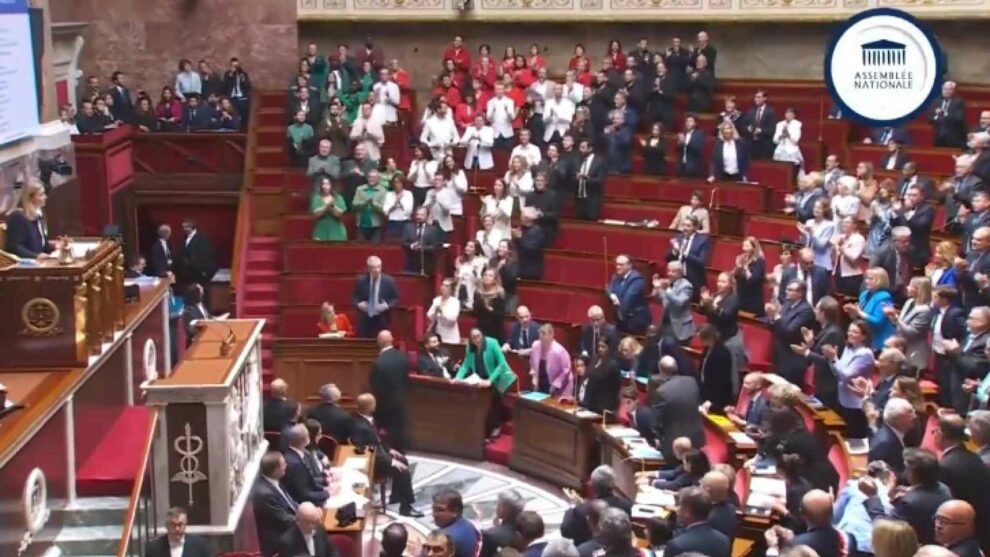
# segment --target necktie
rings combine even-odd
[[[292,511],[295,512],[298,508],[298,504],[284,491],[279,483],[275,483],[274,486],[276,490],[288,504]]]
[[[422,245],[422,241],[424,232],[424,227],[423,223],[418,225],[417,234],[417,241]]]
[[[885,145],[890,141],[891,137],[891,133],[892,133],[890,128],[886,128],[881,138],[881,144]]]
[[[693,130],[692,130],[685,133],[684,144],[682,150],[682,162],[686,164],[687,162],[687,153],[688,147]]]
[[[679,260],[682,261],[684,260],[686,255],[690,253],[690,249],[693,241],[693,234],[687,238],[682,249],[680,251],[679,256]]]
[[[587,198],[586,178],[582,178],[579,183],[579,187],[578,198]],[[585,160],[582,166],[581,171],[581,175],[587,176],[590,166],[592,160],[592,156],[588,156]]]
[[[943,114],[947,112],[949,104],[949,99],[943,99],[941,110],[942,110]]]
[[[379,279],[375,278],[371,278],[371,284],[369,300],[369,316],[374,317],[377,313],[378,300],[379,292],[378,293],[379,285]]]
[[[968,334],[970,335],[967,335],[967,340],[963,348],[963,352],[964,352],[968,351],[971,347],[975,339],[974,338],[972,334]]]
[[[758,109],[756,115],[755,122],[759,127],[759,125],[762,120],[762,118],[764,107],[761,105]]]
[[[597,346],[598,342],[599,332],[597,328],[596,327],[593,331],[592,353],[597,353]]]
[[[521,343],[523,347],[528,347],[528,330],[527,328],[523,328],[522,333],[522,338]]]

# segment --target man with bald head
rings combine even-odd
[[[972,506],[964,500],[955,499],[943,503],[938,509],[934,517],[935,537],[937,542],[942,546],[950,550],[959,557],[982,557],[983,554],[980,549],[980,544],[975,535],[975,521],[976,515]],[[985,522],[981,526],[986,527]]]
[[[278,378],[271,381],[269,393],[264,399],[263,406],[263,423],[265,432],[280,432],[290,424],[297,408],[297,403],[287,396],[288,384],[282,379]]]
[[[934,101],[929,110],[928,118],[935,131],[935,147],[964,147],[966,142],[965,102],[956,93],[956,83],[952,81],[943,82],[941,96]]]
[[[651,318],[646,297],[646,285],[642,275],[634,267],[630,256],[621,253],[615,260],[615,272],[607,289],[607,293],[611,302],[615,306],[619,330],[624,333],[638,335],[642,334],[646,331]]]
[[[502,352],[514,352],[523,357],[528,357],[531,351],[533,343],[538,339],[540,324],[532,319],[531,313],[528,307],[524,305],[519,305],[516,310],[516,321],[512,324],[507,342],[502,345]]]
[[[371,393],[377,400],[377,408],[374,416],[378,425],[387,431],[392,446],[401,452],[407,450],[406,427],[406,387],[408,379],[408,359],[406,354],[393,346],[393,337],[389,330],[379,332],[376,340],[380,353],[372,365],[369,380]]]
[[[948,414],[940,417],[934,435],[934,441],[941,455],[939,466],[939,478],[949,489],[953,497],[967,502],[974,508],[979,524],[986,524],[990,517],[990,472],[979,457],[966,447],[966,422],[959,414]],[[990,543],[990,528],[982,528],[979,536],[985,545]]]
[[[321,506],[329,497],[329,488],[320,482],[307,462],[307,447],[311,441],[309,433],[304,424],[296,424],[287,430],[283,442],[287,447],[284,452],[285,464],[285,473],[281,482],[292,499],[298,502],[308,502]]]
[[[797,264],[786,270],[781,276],[781,283],[786,285],[789,281],[796,280],[801,281],[805,286],[805,299],[814,307],[822,297],[830,294],[831,274],[827,269],[815,263],[814,251],[807,247],[801,249],[798,254]],[[781,289],[779,300],[782,304],[785,296],[785,290]]]
[[[368,447],[374,450],[375,464],[375,477],[390,477],[392,481],[392,489],[389,503],[399,503],[399,515],[422,518],[423,513],[413,508],[414,498],[411,475],[407,458],[402,452],[384,442],[379,435],[375,416],[377,402],[375,396],[369,393],[361,393],[356,400],[356,410],[350,428],[351,444],[357,447]]]
[[[818,552],[822,556],[834,556],[846,554],[839,549],[852,547],[848,535],[834,528],[832,524],[833,512],[832,497],[824,491],[815,489],[805,493],[801,503],[802,515],[807,525],[807,531],[794,537],[792,545],[806,545]]]
[[[279,539],[279,545],[278,555],[291,556],[336,557],[338,552],[330,542],[326,531],[322,524],[323,518],[323,511],[311,502],[304,502],[299,505],[296,514],[296,522]]]
[[[707,520],[711,526],[728,537],[731,543],[735,535],[737,527],[736,507],[729,500],[729,495],[732,488],[729,478],[721,472],[713,470],[704,475],[700,483],[701,487],[707,492],[712,503],[712,507]]]

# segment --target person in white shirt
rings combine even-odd
[[[835,231],[835,225],[831,217],[831,211],[828,200],[820,199],[814,203],[813,212],[813,218],[803,223],[798,223],[797,228],[806,247],[812,250],[814,257],[814,264],[822,267],[829,271],[833,270],[834,264],[833,251],[831,241]]]
[[[379,161],[381,156],[380,147],[384,145],[385,139],[381,121],[372,116],[372,104],[366,103],[361,106],[361,112],[359,117],[353,123],[350,134],[350,139],[356,143],[363,145],[366,151],[368,158],[373,161]]]
[[[487,170],[494,168],[492,152],[494,144],[494,131],[492,127],[485,125],[485,117],[479,113],[474,116],[474,125],[466,128],[458,143],[462,147],[466,148],[465,157],[463,166],[467,169],[474,169],[476,161],[478,169]]]
[[[412,186],[412,191],[416,206],[422,205],[425,199],[427,193],[432,187],[434,174],[436,174],[438,168],[439,162],[433,159],[432,152],[428,146],[424,144],[419,144],[414,147],[413,152],[413,159],[410,164],[409,172],[407,173],[408,179]]]
[[[799,172],[803,165],[803,156],[800,149],[799,144],[801,137],[802,123],[796,119],[795,112],[793,108],[788,107],[785,112],[785,119],[776,124],[773,140],[777,145],[773,154],[773,160],[792,163],[797,167]]]
[[[584,85],[577,81],[576,80],[576,72],[573,70],[568,70],[565,75],[565,81],[563,85],[563,95],[570,100],[575,106],[581,103],[584,98]]]
[[[476,241],[484,255],[488,259],[494,258],[499,242],[503,239],[503,235],[499,230],[495,228],[495,216],[487,214],[482,217],[482,228],[476,232]]]
[[[854,192],[858,184],[854,176],[843,176],[837,182],[835,195],[831,201],[831,210],[833,214],[833,219],[837,227],[838,227],[841,220],[847,216],[858,218],[860,210],[860,197]]]
[[[831,240],[833,247],[836,261],[835,274],[835,290],[847,296],[857,297],[861,289],[863,278],[863,263],[862,259],[866,243],[865,239],[858,231],[857,221],[855,213],[841,218],[838,224],[839,233],[833,236]]]
[[[373,90],[375,94],[376,102],[374,109],[375,115],[381,122],[388,123],[394,123],[398,121],[398,113],[397,108],[400,102],[400,88],[392,79],[391,72],[388,68],[384,68],[379,71],[380,81],[374,85]]]
[[[495,86],[495,96],[488,101],[486,108],[486,118],[490,123],[495,135],[494,148],[509,150],[514,133],[512,124],[517,114],[517,109],[513,100],[505,95],[505,86],[498,82]]]
[[[454,290],[463,306],[468,309],[472,309],[475,291],[488,261],[482,252],[477,241],[469,239],[465,244],[461,254],[455,259],[455,274],[457,281],[457,286]]]
[[[434,330],[439,335],[442,342],[448,344],[459,344],[461,340],[458,324],[461,308],[461,304],[457,297],[453,295],[454,287],[453,279],[448,278],[443,280],[440,290],[440,295],[434,298],[432,304],[427,312],[428,325],[427,332]]]
[[[509,194],[509,190],[504,179],[496,179],[493,184],[493,193],[490,195],[486,195],[481,198],[481,217],[491,216],[494,220],[494,228],[500,235],[502,239],[506,239],[510,237],[511,228],[510,223],[515,204],[515,198]]]
[[[546,68],[540,68],[537,72],[537,80],[530,85],[527,91],[527,100],[535,106],[538,104],[545,104],[545,101],[550,97],[554,83],[547,79],[547,72]],[[538,109],[536,113],[541,113]]]
[[[413,194],[407,188],[407,179],[400,173],[396,173],[390,181],[391,190],[385,194],[382,210],[387,218],[388,223],[386,231],[386,237],[392,239],[401,239],[406,223],[410,221],[414,205]]]
[[[545,129],[543,140],[547,143],[559,142],[569,129],[575,113],[575,104],[564,95],[564,87],[560,84],[554,84],[552,95],[545,103],[543,117]]]
[[[441,102],[437,107],[434,114],[425,120],[419,140],[430,147],[434,159],[440,160],[451,149],[456,145],[459,139],[457,129],[446,103]]]
[[[439,172],[433,175],[433,188],[428,191],[423,206],[427,209],[430,222],[436,224],[445,235],[449,235],[453,230],[452,210],[456,202],[457,195],[452,188],[448,188],[444,176]]]
[[[467,192],[468,186],[468,182],[464,171],[459,168],[453,155],[449,154],[444,157],[441,167],[438,171],[444,178],[446,186],[455,192],[455,201],[451,211],[452,216],[463,216],[463,197]]]
[[[519,144],[511,151],[510,158],[522,157],[526,160],[528,168],[539,164],[542,159],[542,154],[538,146],[531,143],[531,131],[525,128],[520,130],[519,135]]]
[[[529,170],[529,164],[523,155],[514,154],[510,160],[509,169],[505,174],[504,179],[505,183],[508,187],[509,195],[515,198],[520,198],[520,204],[523,204],[523,200],[527,194],[534,190],[532,173]]]

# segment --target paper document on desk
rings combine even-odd
[[[845,441],[847,450],[850,455],[865,455],[869,453],[869,439],[854,439],[850,438]]]
[[[639,432],[635,429],[626,427],[618,426],[612,427],[606,427],[605,430],[608,434],[614,437],[620,438],[629,437],[639,437]]]
[[[647,486],[640,489],[634,502],[639,505],[647,505],[663,507],[673,506],[675,502],[674,492],[661,490]]]
[[[577,409],[575,413],[576,417],[583,419],[596,418],[602,417],[601,415],[595,412],[585,409]]]
[[[750,437],[746,433],[738,431],[732,431],[728,433],[730,437],[735,443],[740,444],[754,445],[755,441]]]
[[[469,385],[476,386],[480,384],[481,378],[476,374],[472,373],[472,374],[460,380],[462,382]]]
[[[644,446],[636,445],[630,448],[631,458],[655,460],[663,460],[663,454],[659,451],[647,445]]]
[[[778,497],[782,500],[786,495],[786,485],[783,479],[766,477],[754,477],[750,479],[750,494],[757,493],[770,496]]]
[[[343,462],[342,468],[349,470],[355,470],[362,471],[366,469],[368,460],[368,457],[364,456],[356,456],[354,457],[349,457]]]
[[[543,401],[551,396],[546,393],[533,391],[522,394],[522,398],[532,401],[537,402]]]
[[[707,416],[710,421],[721,427],[729,428],[733,426],[733,422],[724,416],[719,415],[715,414],[708,414]]]
[[[651,505],[633,504],[631,511],[631,518],[636,519],[666,519],[670,512],[661,507]]]
[[[778,498],[773,496],[760,493],[750,493],[746,502],[746,505],[751,507],[766,508],[768,509],[773,507],[778,502],[787,504],[784,498]]]

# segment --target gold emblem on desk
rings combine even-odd
[[[22,335],[36,336],[47,336],[61,333],[58,323],[60,319],[60,312],[55,303],[46,298],[35,298],[30,300],[23,306],[21,314],[23,324],[25,328],[21,332]]]

